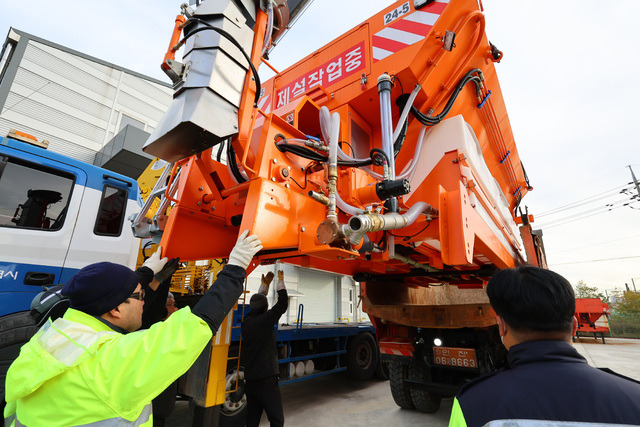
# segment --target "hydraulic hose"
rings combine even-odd
[[[173,49],[176,51],[185,43],[187,39],[202,31],[208,30],[212,30],[216,32],[226,39],[238,48],[247,61],[254,77],[256,88],[254,103],[254,107],[257,107],[261,90],[261,82],[256,68],[248,55],[237,40],[236,40],[226,31],[216,27],[199,18],[191,18],[187,20],[186,25],[195,22],[204,25],[204,27],[198,28],[186,35]]]
[[[419,122],[428,126],[432,126],[439,123],[447,116],[463,87],[468,83],[473,82],[476,87],[476,91],[480,94],[480,86],[482,81],[481,70],[476,68],[469,71],[459,82],[456,86],[447,103],[443,109],[438,115],[431,117],[422,113],[414,106],[411,107],[411,112]],[[472,75],[476,73],[479,75]]]
[[[420,84],[416,84],[415,88],[410,95],[403,109],[399,120],[397,124],[394,132],[392,138],[393,141],[397,141],[406,120],[416,98],[421,88]]]
[[[264,39],[263,44],[263,48],[261,52],[261,57],[264,57],[268,50],[271,41],[273,29],[274,14],[273,7],[273,1],[269,0],[267,7],[267,28]]]

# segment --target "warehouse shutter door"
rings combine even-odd
[[[300,268],[299,273],[298,291],[305,295],[298,298],[298,303],[304,304],[304,312],[303,317],[305,322],[336,322],[336,305],[335,276],[330,274]]]

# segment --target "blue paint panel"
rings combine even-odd
[[[76,170],[83,170],[86,174],[86,178],[78,179],[75,185],[81,185],[101,191],[106,183],[118,184],[118,186],[127,187],[121,182],[124,181],[131,184],[130,190],[128,196],[130,200],[138,201],[138,185],[136,181],[123,175],[56,153],[28,144],[8,138],[4,138],[0,137],[0,153],[14,156],[40,165],[63,170],[70,172],[77,176]],[[117,180],[110,179],[106,180],[103,177],[104,173],[117,178]],[[65,169],[64,165],[65,165],[74,169]]]
[[[288,341],[316,339],[320,338],[347,337],[357,335],[364,332],[370,332],[375,336],[375,329],[372,324],[351,323],[321,323],[317,324],[305,324],[297,331],[295,325],[279,327],[276,324],[276,340],[280,343]],[[240,304],[233,314],[233,327],[231,337],[232,342],[240,342],[241,334],[240,328],[235,328],[241,326],[242,314],[242,304]],[[245,310],[245,316],[250,310],[248,304]]]
[[[42,291],[42,287],[35,285],[25,285],[24,282],[25,275],[29,272],[38,272],[54,274],[55,278],[53,284],[63,284],[79,270],[67,268],[63,270],[61,266],[50,266],[34,264],[10,263],[0,261],[0,316],[3,316],[14,313],[29,310],[32,299]]]
[[[38,287],[30,287],[35,292],[18,292],[8,293],[0,292],[0,301],[3,301],[0,305],[0,317],[22,311],[30,311],[30,306],[31,302],[38,293],[42,291],[42,289]]]

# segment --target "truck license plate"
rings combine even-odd
[[[440,365],[454,366],[468,368],[478,368],[475,350],[473,349],[443,347],[439,347],[433,346],[434,359],[434,363]]]

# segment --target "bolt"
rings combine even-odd
[[[290,188],[290,185],[289,184],[285,184],[285,188]]]
[[[216,209],[215,206],[211,206],[211,209],[212,211]]]
[[[199,191],[203,191],[203,187],[199,187]]]
[[[289,175],[289,171],[288,169],[284,169],[282,170],[282,174],[284,177],[288,177]]]
[[[274,182],[277,180],[275,179],[277,178],[273,177],[270,179]]]
[[[304,232],[305,232],[305,227],[301,227],[301,231]]]
[[[277,161],[274,157],[274,159],[272,159],[272,161],[275,165],[277,162]]]
[[[202,203],[201,202],[197,202],[197,205],[200,206],[201,206]]]

